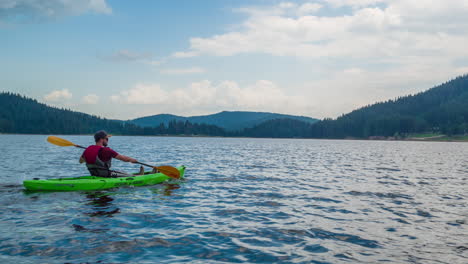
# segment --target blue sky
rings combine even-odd
[[[404,95],[416,93],[468,72],[468,0],[317,0],[313,1],[237,0],[173,0],[169,1],[79,0],[1,0],[0,8],[0,90],[17,92],[51,105],[68,108],[109,118],[126,119],[162,113],[169,113],[188,116],[214,113],[225,110],[263,111],[302,115],[319,118],[335,117],[362,106]]]

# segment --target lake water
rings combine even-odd
[[[110,146],[120,153],[134,157],[145,163],[188,167],[185,180],[152,186],[92,192],[74,192],[26,193],[21,184],[24,179],[85,175],[88,171],[77,162],[82,150],[71,147],[57,147],[46,142],[46,135],[0,135],[0,263],[257,263],[468,263],[468,143],[460,143],[267,139],[146,137],[111,137]],[[86,146],[92,143],[92,136],[61,136],[75,143]],[[137,165],[114,161],[115,170],[138,171]]]

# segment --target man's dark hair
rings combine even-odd
[[[99,131],[94,134],[95,143],[96,141],[97,143],[100,139],[104,139],[110,136],[111,135],[108,135],[106,131],[102,130]]]

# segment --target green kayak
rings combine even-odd
[[[141,186],[159,184],[171,178],[161,173],[157,173],[153,174],[149,173],[147,174],[130,177],[125,177],[111,178],[92,176],[86,176],[71,178],[63,178],[42,180],[38,179],[24,181],[23,184],[26,189],[32,191],[77,191],[100,190],[126,186]],[[185,166],[182,166],[177,168],[180,172],[180,177],[184,178]]]

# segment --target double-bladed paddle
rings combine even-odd
[[[179,170],[171,166],[154,166],[143,163],[137,161],[136,163],[156,169],[162,173],[166,175],[171,178],[178,179],[180,178],[180,174]],[[86,149],[85,147],[75,144],[74,143],[64,139],[54,136],[48,136],[47,141],[55,145],[65,147],[72,146],[84,149]]]

